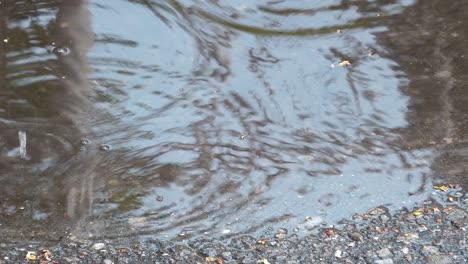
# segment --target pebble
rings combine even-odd
[[[460,209],[451,209],[446,217],[447,220],[451,221],[454,226],[458,228],[462,228],[467,225],[468,218],[466,212]]]
[[[77,260],[74,259],[69,257],[65,257],[64,260],[68,263],[77,263]]]
[[[349,235],[348,236],[354,241],[358,242],[362,242],[364,241],[364,237],[358,232],[351,232],[347,234]]]
[[[93,250],[100,250],[104,248],[105,248],[105,244],[103,243],[98,243],[94,244],[91,248]]]
[[[452,263],[452,259],[449,256],[445,255],[432,255],[427,258],[427,263],[430,264],[450,264]]]
[[[421,249],[421,253],[424,255],[434,255],[439,253],[439,251],[437,247],[430,245],[423,245]]]
[[[380,219],[382,223],[385,223],[389,221],[390,219],[390,218],[387,214],[383,214],[379,216]]]
[[[402,253],[407,254],[409,253],[409,249],[406,247],[405,247],[401,249]]]
[[[280,228],[275,235],[275,238],[282,239],[286,238],[288,232],[287,229],[283,228]]]
[[[103,264],[114,264],[114,262],[108,259],[104,259]]]
[[[377,260],[373,263],[378,264],[392,264],[394,263],[392,259],[384,259],[382,260]]]
[[[384,248],[376,251],[377,255],[381,258],[385,258],[391,256],[392,254],[392,253],[388,248]]]
[[[334,254],[335,257],[340,258],[342,257],[342,251],[340,250],[336,250]]]
[[[230,252],[223,252],[222,254],[223,258],[228,259],[230,259],[232,255],[232,253]]]

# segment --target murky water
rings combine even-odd
[[[445,181],[468,185],[464,175],[468,153],[465,139],[467,120],[467,71],[468,23],[464,17],[468,9],[464,1],[233,1],[184,0],[176,1],[135,0],[1,1],[0,118],[0,229],[7,240],[57,240],[65,236],[81,238],[186,238],[200,235],[227,236],[243,233],[259,235],[281,227],[304,234],[323,224],[329,225],[379,205],[391,208],[409,207],[431,196],[433,181]]]

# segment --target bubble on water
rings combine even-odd
[[[102,144],[99,146],[99,150],[104,151],[109,151],[110,150],[110,146],[106,144]]]
[[[86,149],[84,147],[80,147],[79,150],[80,151],[84,151]]]
[[[86,139],[82,139],[80,142],[80,144],[84,146],[90,144],[90,140]]]
[[[156,199],[158,202],[162,202],[164,199],[164,197],[160,195],[159,194],[156,198]]]
[[[19,143],[19,147],[20,157],[24,159],[26,159],[27,155],[27,148],[26,150],[27,144],[27,136],[25,131],[19,131],[18,133]]]
[[[66,56],[70,54],[70,49],[66,47],[55,47],[52,51],[55,55],[60,56]]]

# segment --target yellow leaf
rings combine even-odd
[[[346,66],[351,65],[350,61],[346,60],[345,60],[341,62],[337,65],[342,66]]]
[[[28,252],[26,255],[26,259],[29,260],[33,261],[37,259],[37,257],[35,253],[36,252]]]
[[[434,186],[435,191],[436,190],[439,190],[445,192],[449,190],[449,187],[445,185],[441,185],[439,186]]]

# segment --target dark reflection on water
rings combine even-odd
[[[2,3],[1,49],[0,165],[2,228],[11,239],[56,239],[69,234],[77,238],[100,237],[156,236],[160,238],[189,237],[205,233],[216,236],[243,233],[262,234],[270,227],[287,227],[305,233],[323,222],[330,224],[378,205],[386,205],[395,208],[412,205],[430,196],[432,178],[452,173],[439,164],[445,155],[457,155],[463,160],[463,128],[458,118],[465,120],[462,108],[455,107],[452,92],[463,80],[462,65],[452,65],[466,47],[458,43],[453,52],[444,51],[453,41],[423,19],[438,12],[440,26],[460,17],[462,1],[454,1],[444,9],[420,9],[438,1],[315,1],[249,1],[231,1],[224,4],[217,1],[83,1],[12,1]],[[18,135],[26,132],[26,156],[22,155]],[[467,39],[461,31],[464,21],[452,26],[459,39]],[[415,26],[419,20],[426,28],[421,32]],[[351,66],[339,66],[343,60],[350,60]],[[462,103],[463,91],[456,99]],[[314,221],[303,222],[310,215]]]

